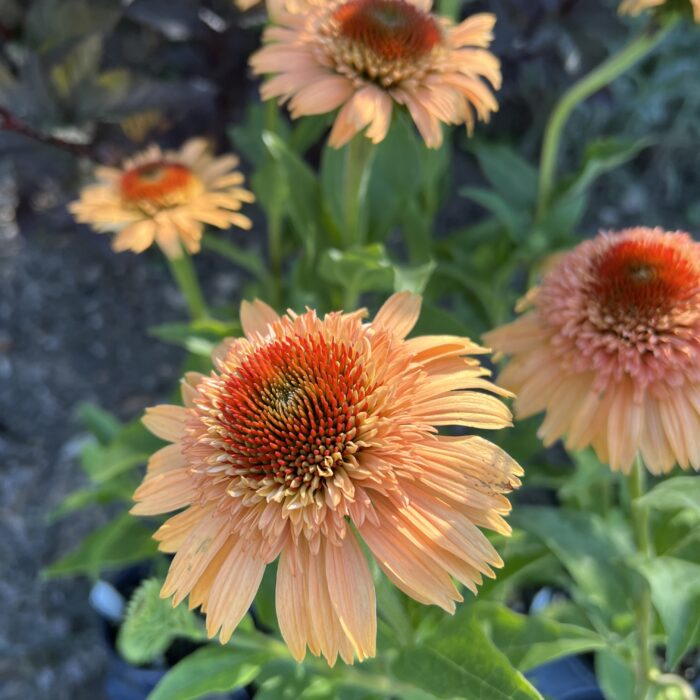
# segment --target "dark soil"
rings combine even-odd
[[[185,309],[158,255],[112,255],[105,239],[70,225],[68,221],[45,214],[22,219],[21,235],[12,220],[0,222],[0,530],[0,599],[4,604],[0,623],[0,699],[5,700],[99,700],[102,696],[101,679],[106,659],[98,618],[88,605],[89,581],[78,579],[44,581],[40,573],[44,567],[69,550],[108,516],[96,508],[65,518],[49,526],[46,515],[85,480],[75,459],[85,433],[76,416],[76,406],[83,401],[94,402],[128,420],[140,414],[147,405],[164,400],[179,373],[184,353],[147,335],[149,325],[185,319]],[[210,296],[219,301],[232,301],[238,281],[229,268],[223,273],[202,255]]]

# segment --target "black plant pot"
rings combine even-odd
[[[527,678],[544,696],[553,700],[605,700],[592,669],[578,656],[569,656],[542,665],[532,670],[526,674]]]

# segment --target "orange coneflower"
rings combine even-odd
[[[422,603],[435,604],[452,613],[461,597],[452,577],[472,590],[502,561],[479,527],[509,533],[503,517],[511,509],[506,494],[519,485],[520,467],[502,450],[478,436],[439,436],[436,427],[446,425],[498,429],[511,424],[508,408],[491,393],[506,394],[484,378],[489,373],[471,356],[484,350],[460,336],[428,336],[404,340],[418,318],[420,297],[401,292],[388,300],[371,323],[362,323],[363,312],[318,317],[314,311],[280,316],[262,302],[242,303],[241,318],[246,337],[230,341],[214,354],[216,370],[210,376],[188,375],[183,385],[184,406],[159,406],[148,411],[143,421],[156,435],[172,443],[152,456],[144,483],[136,490],[134,514],[149,515],[187,508],[167,521],[155,534],[163,551],[176,553],[162,591],[176,605],[189,595],[189,604],[206,612],[208,633],[227,641],[253,600],[266,565],[279,556],[276,601],[280,629],[295,658],[303,659],[307,647],[333,664],[339,654],[347,663],[375,654],[376,621],[374,584],[358,536],[362,538],[384,572],[400,589]]]
[[[90,224],[97,232],[116,232],[112,247],[117,251],[131,250],[138,253],[157,243],[169,258],[182,256],[182,248],[191,253],[199,252],[204,223],[225,229],[233,225],[246,229],[251,227],[251,220],[239,212],[243,203],[255,201],[252,193],[242,188],[244,176],[235,170],[239,162],[236,156],[213,157],[209,152],[206,139],[196,138],[187,141],[179,151],[162,151],[156,144],[125,162],[121,168],[99,167],[94,171],[99,183],[84,188],[79,199],[68,206],[78,222]]]
[[[495,350],[514,356],[499,377],[502,384],[517,393],[516,414],[521,419],[545,410],[546,416],[539,433],[547,446],[564,435],[568,449],[580,449],[592,444],[601,460],[627,473],[638,452],[653,473],[666,473],[675,465],[700,469],[700,260],[700,246],[686,233],[669,233],[659,229],[635,228],[616,233],[605,233],[583,243],[562,257],[526,299],[528,314],[487,334],[485,339]]]
[[[627,14],[635,16],[646,10],[656,8],[667,4],[667,0],[623,0],[619,8],[620,14]],[[693,13],[695,21],[700,23],[700,0],[689,0]]]
[[[289,103],[292,117],[325,113],[340,108],[330,136],[330,145],[340,147],[366,128],[366,136],[376,143],[382,141],[388,131],[394,102],[406,106],[428,147],[438,147],[442,142],[441,123],[466,124],[471,132],[476,115],[485,122],[498,105],[487,81],[495,88],[501,87],[500,62],[486,49],[492,41],[495,15],[478,13],[455,26],[449,20],[430,14],[430,0],[292,0],[281,0],[268,4],[273,25],[264,34],[265,46],[251,57],[251,65],[256,74],[273,74],[260,90],[264,99],[276,98]]]

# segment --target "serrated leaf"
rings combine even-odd
[[[249,684],[258,676],[262,665],[268,657],[260,652],[250,652],[235,650],[229,647],[211,645],[202,648],[187,656],[169,671],[148,696],[148,700],[194,700],[208,694],[225,692]]]
[[[164,653],[175,639],[179,637],[194,640],[203,640],[207,638],[206,632],[193,613],[184,604],[173,608],[171,600],[164,600],[159,596],[163,581],[153,578],[142,582],[132,596],[127,607],[125,618],[117,638],[117,647],[122,656],[129,662],[136,665],[144,664],[154,660]]]
[[[521,615],[501,605],[480,603],[475,606],[475,613],[494,644],[510,661],[515,667],[524,672],[552,660],[568,655],[591,651],[605,646],[605,641],[593,631],[576,625],[562,623],[535,615]]]
[[[513,514],[513,524],[539,538],[563,564],[576,583],[573,593],[577,601],[599,616],[610,626],[615,615],[631,609],[632,593],[639,581],[634,572],[627,568],[626,561],[633,550],[630,533],[616,528],[595,514],[566,511],[562,509],[541,507],[522,507]]]
[[[440,625],[436,635],[427,639],[420,645],[412,645],[401,649],[391,669],[397,678],[439,698],[464,698],[470,700],[541,700],[541,696],[524,677],[492,643],[481,629],[477,620],[469,611],[461,610],[456,616]]]
[[[152,531],[127,513],[123,513],[106,525],[91,534],[74,550],[44,570],[44,574],[49,577],[84,574],[96,577],[102,571],[121,567],[148,559],[157,553],[157,546],[152,537]]]

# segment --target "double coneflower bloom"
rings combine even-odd
[[[199,252],[204,225],[208,224],[224,230],[234,225],[248,230],[252,224],[248,217],[240,213],[243,203],[255,201],[253,195],[242,187],[244,176],[235,170],[239,162],[235,155],[216,157],[210,155],[206,139],[195,138],[187,141],[179,151],[162,151],[156,144],[125,162],[121,168],[98,167],[95,172],[98,183],[84,188],[79,199],[68,206],[78,222],[90,224],[97,232],[116,232],[113,242],[114,251],[129,250],[140,253],[156,242],[169,258],[181,257],[184,248],[190,254]]]
[[[208,633],[227,641],[253,601],[266,566],[279,557],[275,603],[282,635],[298,660],[308,649],[334,663],[338,655],[348,663],[374,655],[376,628],[374,585],[361,539],[390,580],[413,599],[453,612],[461,596],[452,578],[472,589],[503,563],[479,527],[507,534],[508,493],[519,485],[520,468],[507,454],[479,436],[438,434],[439,425],[495,429],[510,425],[510,411],[494,394],[507,394],[484,378],[488,373],[473,356],[485,351],[465,338],[446,336],[406,337],[418,319],[420,298],[403,292],[389,299],[370,323],[363,323],[364,312],[332,313],[320,319],[314,311],[280,316],[262,302],[242,303],[241,316],[245,337],[227,342],[214,355],[216,369],[209,377],[188,373],[183,383],[184,406],[159,406],[148,411],[143,421],[152,432],[170,443],[151,458],[144,483],[136,490],[134,514],[150,515],[180,510],[155,533],[162,551],[176,553],[161,594],[178,604],[189,595],[189,604],[205,611]]]
[[[666,473],[675,465],[700,469],[700,249],[700,245],[685,233],[669,233],[658,229],[636,228],[616,233],[604,233],[564,255],[545,276],[541,285],[526,297],[523,317],[486,335],[486,341],[497,351],[513,356],[498,380],[517,394],[516,415],[521,419],[545,410],[546,416],[539,433],[546,445],[564,436],[569,450],[592,445],[602,461],[619,470],[628,471],[639,452],[652,473]]]
[[[667,5],[667,0],[623,0],[619,9],[621,14],[637,15],[644,11],[649,10]],[[695,21],[700,23],[700,0],[689,0],[689,5],[691,5]]]
[[[272,25],[264,34],[265,46],[250,59],[255,73],[272,75],[262,88],[263,99],[279,98],[282,103],[288,101],[292,117],[326,113],[340,108],[328,142],[335,147],[342,146],[363,130],[374,143],[382,141],[389,129],[394,103],[405,105],[428,147],[438,147],[443,141],[441,124],[466,124],[471,132],[476,116],[486,122],[498,106],[489,84],[496,89],[501,85],[500,63],[486,48],[490,46],[495,19],[493,14],[477,14],[456,25],[431,13],[431,0],[276,0],[268,4]]]

